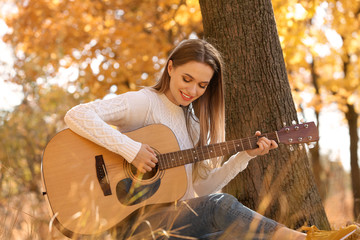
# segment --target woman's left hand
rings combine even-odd
[[[246,151],[248,155],[253,156],[264,155],[268,153],[271,149],[274,149],[278,147],[278,144],[273,140],[269,140],[269,139],[265,137],[261,137],[258,141],[257,144],[259,147],[255,149],[249,150]],[[255,135],[258,136],[262,135],[260,131],[256,131]]]

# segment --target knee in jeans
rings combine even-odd
[[[229,194],[225,193],[220,193],[218,194],[212,194],[210,198],[215,205],[221,204],[222,205],[226,205],[230,206],[234,204],[241,204],[235,197]]]

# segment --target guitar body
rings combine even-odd
[[[142,176],[137,173],[135,168],[120,156],[76,134],[70,130],[66,129],[58,133],[48,144],[43,154],[42,165],[42,175],[44,194],[48,201],[55,225],[67,236],[79,235],[91,235],[103,232],[113,227],[135,211],[146,205],[172,202],[181,198],[186,193],[187,181],[185,167],[181,166],[164,170],[155,170]],[[133,140],[148,144],[158,153],[165,153],[179,150],[177,139],[171,130],[163,125],[151,125],[126,134]]]

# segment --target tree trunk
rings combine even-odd
[[[226,129],[227,139],[235,139],[254,135],[255,131],[271,132],[283,127],[283,122],[289,123],[298,118],[292,97],[280,44],[278,37],[272,6],[270,0],[255,1],[251,0],[231,0],[227,1],[211,0],[200,0],[200,5],[203,18],[204,32],[206,39],[212,43],[223,53],[226,69],[224,74],[226,91]],[[314,224],[323,229],[329,229],[329,224],[311,172],[311,167],[305,151],[298,146],[294,146],[295,151],[290,151],[288,147],[283,145],[264,157],[258,157],[250,162],[248,168],[237,176],[224,190],[236,196],[242,203],[255,210],[292,228],[297,228],[305,224]]]
[[[357,122],[358,118],[358,115],[355,110],[355,106],[353,105],[347,104],[348,111],[345,115],[348,122],[350,139],[350,147],[351,169],[351,174],[352,186],[354,201],[354,208],[353,210],[355,219],[356,219],[360,220],[360,172],[359,168],[357,152],[358,152],[358,144],[359,138],[357,130],[358,130]]]

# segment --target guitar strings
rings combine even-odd
[[[160,154],[157,156],[158,160],[158,165],[161,170],[188,164],[221,156],[227,155],[246,150],[253,149],[257,148],[257,142],[259,138],[263,137],[267,137],[268,139],[277,141],[276,133],[269,133],[258,136],[254,136],[246,138],[231,140],[225,142],[207,145],[190,149],[180,150],[178,151]],[[118,168],[120,171],[121,167],[119,164],[109,164],[106,169],[114,169]]]

